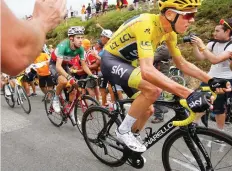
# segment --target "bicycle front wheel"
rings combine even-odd
[[[196,127],[195,134],[196,135],[194,139],[189,138],[190,133],[179,129],[175,131],[171,134],[169,136],[166,140],[163,146],[162,153],[162,157],[163,165],[166,171],[176,170],[181,171],[191,170],[192,171],[206,171],[210,170],[215,171],[215,170],[226,171],[231,171],[232,169],[231,159],[232,153],[232,137],[222,132],[212,129],[200,127]],[[197,145],[198,140],[202,145],[205,150],[206,151],[202,153],[200,149],[199,145]],[[210,163],[207,167],[207,163]]]
[[[47,115],[47,116],[50,121],[54,126],[59,127],[63,124],[63,117],[61,112],[63,111],[59,112],[61,113],[56,113],[54,110],[52,105],[54,97],[55,97],[55,91],[53,90],[49,90],[46,94],[44,100],[45,108]]]
[[[11,108],[14,108],[15,104],[15,100],[14,102],[12,91],[11,93],[10,88],[11,88],[9,82],[8,84],[4,84],[3,89],[4,96],[7,103]]]
[[[23,87],[22,87],[18,85],[17,90],[18,90],[17,94],[18,92],[18,98],[19,102],[25,113],[30,114],[31,110],[31,106],[30,101]]]
[[[78,129],[82,135],[82,120],[84,112],[90,107],[93,106],[99,106],[99,103],[92,97],[88,95],[84,95],[80,98],[82,99],[80,101],[79,99],[75,106],[74,110],[74,114]]]
[[[83,136],[86,143],[88,147],[95,157],[103,163],[112,167],[115,167],[120,166],[125,163],[127,158],[124,157],[123,148],[117,141],[115,130],[120,125],[120,121],[118,119],[114,122],[110,124],[109,125],[109,121],[111,118],[110,114],[108,110],[99,106],[94,106],[86,110],[83,117],[82,124]]]

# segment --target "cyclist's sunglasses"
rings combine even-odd
[[[224,25],[228,27],[228,29],[229,27],[231,31],[232,29],[232,27],[223,19],[221,19],[219,23],[220,25]]]
[[[180,11],[173,9],[168,9],[174,12],[183,16],[183,19],[188,20],[189,20],[195,17],[196,12],[190,12]]]

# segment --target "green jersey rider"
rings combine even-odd
[[[58,113],[61,111],[60,107],[59,96],[64,88],[65,88],[69,80],[75,79],[69,74],[68,62],[72,59],[78,55],[80,58],[81,64],[83,69],[88,75],[92,77],[96,77],[96,76],[92,74],[91,70],[88,67],[85,61],[84,54],[84,50],[82,46],[81,47],[84,34],[84,27],[80,26],[73,26],[68,29],[68,35],[69,39],[67,39],[58,44],[57,48],[54,51],[51,55],[50,68],[51,71],[53,76],[57,77],[58,83],[56,89],[56,94],[53,101],[53,105],[54,111]],[[75,94],[74,90],[74,95],[70,94],[69,101],[71,101]]]

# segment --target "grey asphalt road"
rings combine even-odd
[[[38,91],[38,96],[30,98],[32,107],[32,112],[28,115],[24,113],[20,106],[16,106],[13,110],[8,106],[3,96],[1,96],[1,170],[4,171],[76,171],[126,171],[138,170],[126,164],[117,168],[112,168],[103,164],[94,157],[86,145],[84,140],[77,128],[71,125],[70,121],[59,128],[52,125],[48,119],[45,112],[44,105],[41,101],[42,99],[42,93]],[[141,170],[152,171],[164,171],[161,158],[162,145],[165,139],[163,139],[150,149],[143,154],[147,161],[143,169]],[[186,170],[195,171],[194,167],[186,166],[182,163],[176,163],[176,164],[186,168]],[[149,124],[155,130],[162,124]],[[228,126],[226,130],[232,134],[232,127]],[[170,112],[165,119],[166,121],[173,114]],[[228,159],[232,159],[231,155]]]

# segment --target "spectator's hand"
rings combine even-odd
[[[64,18],[64,17],[66,13],[66,0],[36,0],[33,13],[33,20],[35,20],[39,21],[45,33],[46,33],[57,26]]]
[[[191,42],[192,44],[197,46],[198,48],[205,49],[205,45],[202,40],[198,37],[196,36],[192,36],[191,38]]]

